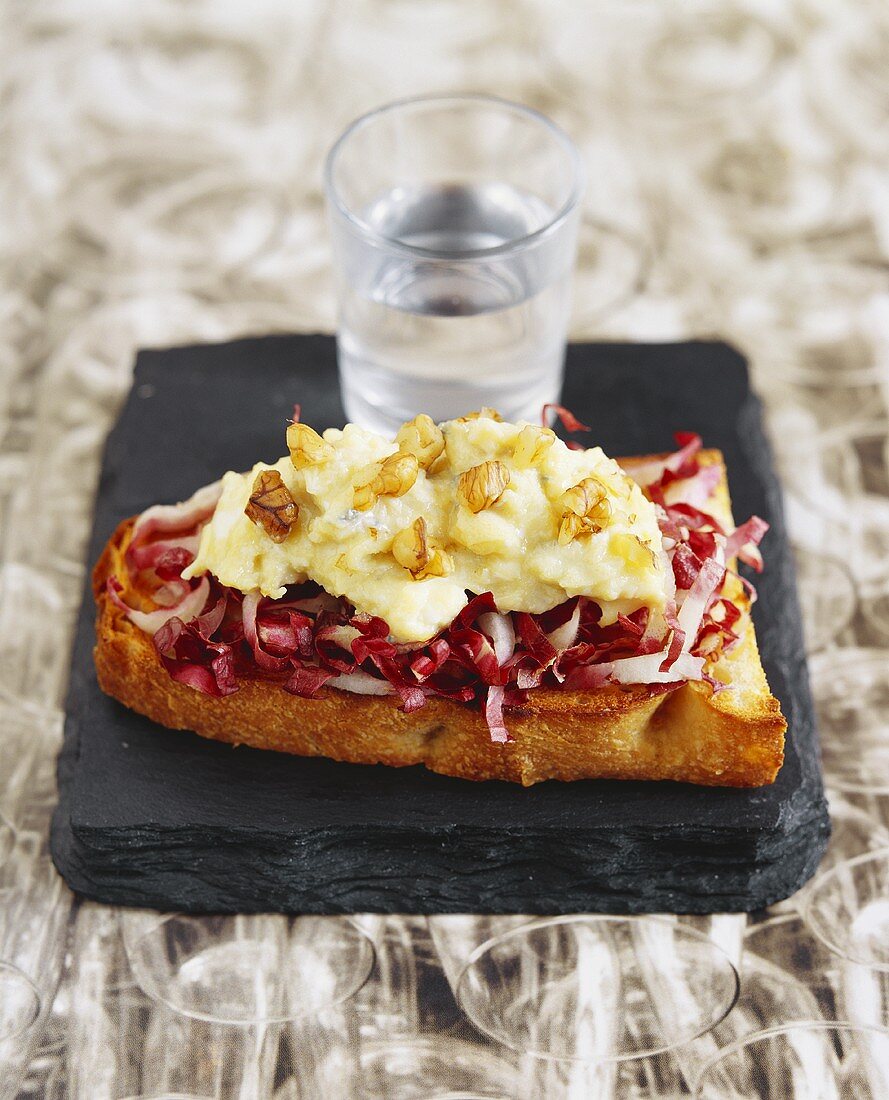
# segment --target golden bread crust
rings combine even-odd
[[[404,766],[421,764],[438,773],[474,780],[498,779],[529,785],[548,779],[606,778],[686,781],[706,785],[748,787],[772,783],[782,763],[786,722],[768,688],[747,611],[743,640],[714,666],[714,675],[733,684],[733,690],[714,694],[706,684],[688,683],[670,693],[652,696],[646,688],[609,686],[590,693],[541,688],[530,691],[527,706],[507,712],[512,743],[494,744],[479,709],[432,696],[421,710],[406,715],[392,697],[361,696],[323,687],[313,699],[293,696],[269,680],[242,680],[238,692],[222,698],[209,697],[171,679],[158,658],[150,637],[133,625],[107,595],[104,582],[114,574],[124,585],[124,598],[132,599],[124,556],[134,520],[119,525],[96,566],[93,579],[97,608],[96,668],[101,689],[125,705],[170,728],[191,730],[208,739],[307,756],[323,756],[350,763]],[[730,512],[725,481],[716,492],[720,512]],[[705,452],[705,462],[722,462],[718,452]]]

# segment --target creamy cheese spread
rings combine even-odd
[[[450,624],[472,595],[491,591],[501,611],[543,612],[578,594],[592,598],[602,607],[604,624],[644,606],[661,609],[674,593],[673,575],[666,557],[654,507],[638,487],[599,447],[573,451],[547,430],[482,416],[441,424],[445,450],[426,468],[420,465],[414,481],[402,495],[367,493],[356,497],[356,488],[372,485],[384,459],[399,452],[399,443],[353,424],[323,432],[323,457],[298,469],[289,455],[273,464],[259,463],[247,474],[229,472],[223,478],[221,499],[202,533],[195,562],[182,574],[187,577],[209,572],[230,587],[279,599],[288,585],[312,579],[331,595],[347,597],[358,611],[385,618],[396,642],[425,641]],[[245,512],[262,471],[276,471],[298,509],[297,518],[280,542]],[[403,550],[421,518],[429,545],[437,548],[438,568],[425,575],[407,568]]]

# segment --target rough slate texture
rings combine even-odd
[[[92,668],[93,606],[88,592],[78,623],[52,842],[56,864],[73,889],[98,901],[197,911],[393,912],[706,912],[757,909],[792,894],[814,871],[829,835],[791,556],[784,525],[779,488],[743,360],[724,344],[694,343],[668,346],[574,345],[569,352],[564,402],[594,429],[591,438],[615,455],[670,449],[673,429],[696,430],[726,454],[736,517],[758,512],[772,523],[754,617],[766,672],[790,724],[785,764],[774,786],[750,791],[617,781],[551,782],[528,789],[501,783],[476,784],[412,769],[357,766],[237,749],[158,727],[101,694]],[[314,427],[342,424],[331,337],[298,336],[140,353],[132,392],[106,450],[91,550],[92,561],[119,520],[157,501],[181,499],[225,470],[279,457],[286,418],[297,401]]]

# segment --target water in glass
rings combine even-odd
[[[368,205],[361,216],[380,236],[409,248],[377,253],[370,264],[365,255],[363,278],[348,280],[342,290],[338,351],[347,418],[388,433],[421,410],[442,421],[486,405],[495,407],[506,419],[538,419],[544,403],[556,400],[560,389],[569,298],[570,267],[564,263],[564,252],[543,246],[511,251],[506,247],[550,223],[554,212],[541,200],[508,184],[487,182],[476,184],[441,184],[393,188]]]

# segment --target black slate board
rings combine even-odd
[[[52,845],[56,865],[74,890],[99,901],[195,911],[393,912],[701,912],[756,909],[791,894],[814,872],[829,835],[791,555],[783,520],[780,491],[744,362],[735,351],[717,342],[661,346],[575,345],[569,349],[564,402],[593,427],[592,438],[614,455],[669,450],[674,429],[696,430],[725,452],[737,517],[757,512],[773,524],[764,547],[768,564],[754,614],[764,665],[790,724],[785,763],[774,786],[746,791],[666,783],[550,782],[528,789],[501,783],[476,784],[412,769],[358,766],[233,748],[158,727],[106,697],[98,690],[92,662],[93,604],[87,591],[77,629]],[[286,418],[297,400],[314,427],[342,424],[332,338],[300,335],[140,353],[132,392],[106,448],[90,554],[93,562],[117,522],[155,502],[181,499],[225,470],[279,457]]]

